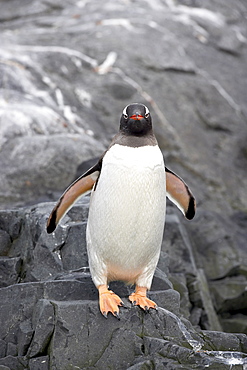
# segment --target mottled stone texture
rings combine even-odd
[[[184,368],[184,369],[209,367],[211,369],[228,369],[230,363],[238,369],[242,369],[247,360],[247,338],[245,334],[222,333],[221,321],[217,315],[217,307],[225,307],[222,312],[230,314],[227,310],[230,298],[224,303],[223,289],[217,294],[218,300],[214,302],[213,298],[216,290],[220,288],[221,280],[208,284],[203,269],[197,267],[194,252],[186,230],[177,216],[168,209],[166,228],[160,260],[153,281],[150,297],[156,301],[159,307],[157,311],[146,313],[137,307],[132,307],[127,297],[134,289],[118,282],[111,283],[111,288],[122,297],[126,307],[120,309],[120,321],[110,314],[107,320],[101,315],[98,306],[98,293],[92,282],[86,257],[85,234],[85,221],[87,217],[89,198],[85,197],[65,218],[54,234],[48,235],[45,230],[45,223],[53,204],[45,203],[12,211],[0,211],[0,222],[2,229],[8,234],[11,241],[6,256],[2,256],[2,275],[0,293],[1,308],[0,325],[0,365],[12,369],[61,369],[94,369],[161,368],[165,366],[171,369]],[[239,294],[231,298],[235,306],[244,307],[243,287],[240,283]],[[18,220],[20,225],[14,239],[11,233]]]
[[[0,5],[1,58],[0,63],[0,338],[0,369],[29,369],[34,370],[59,369],[175,369],[246,370],[247,254],[246,250],[247,230],[246,70],[247,56],[247,5],[245,0],[195,0],[139,0],[133,1],[65,0],[1,0]],[[110,316],[106,321],[99,313],[96,290],[91,280],[86,253],[85,236],[89,199],[85,198],[69,212],[54,234],[48,235],[45,230],[45,223],[55,201],[69,184],[99,158],[118,129],[119,119],[123,107],[132,102],[142,102],[150,108],[156,135],[168,166],[186,180],[196,197],[198,209],[195,219],[188,223],[169,202],[164,241],[150,296],[159,304],[159,309],[148,314],[130,306],[127,299],[133,288],[114,282],[112,288],[122,296],[127,308],[121,308],[120,321]]]

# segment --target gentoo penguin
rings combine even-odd
[[[165,221],[166,196],[175,203],[189,221],[195,214],[195,199],[185,182],[165,166],[162,153],[158,145],[152,129],[152,120],[148,109],[144,104],[134,103],[125,107],[121,116],[119,133],[114,137],[108,149],[96,164],[80,177],[65,191],[52,211],[47,223],[47,232],[52,233],[61,219],[80,197],[91,191],[91,196],[86,236],[90,270],[93,281],[99,292],[99,304],[101,313],[107,318],[108,311],[119,318],[119,306],[123,305],[121,298],[108,288],[108,282],[120,280],[130,284],[135,284],[135,292],[130,295],[129,299],[134,305],[138,305],[145,310],[156,307],[156,303],[146,297],[146,292],[150,289],[155,269],[159,258]]]

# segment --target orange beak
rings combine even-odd
[[[143,118],[145,118],[141,115],[139,114],[135,114],[129,117],[134,120],[139,120]]]

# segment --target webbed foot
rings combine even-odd
[[[98,287],[99,293],[99,302],[100,310],[104,317],[107,318],[108,311],[109,312],[113,314],[113,315],[119,319],[119,306],[123,306],[124,305],[120,297],[113,292],[114,291],[108,290],[108,289],[106,285],[101,285]]]
[[[153,301],[147,298],[146,293],[148,288],[136,286],[135,292],[130,295],[129,298],[133,305],[137,305],[141,307],[143,310],[148,311],[150,308],[157,309],[157,304]]]

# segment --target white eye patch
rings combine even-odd
[[[124,109],[122,114],[125,116],[127,115],[127,109],[129,105],[127,105]]]
[[[123,116],[128,117],[127,110],[127,109],[131,104],[127,105],[123,110],[123,113],[122,111]],[[147,117],[150,113],[148,108],[144,105],[143,105],[145,108],[145,116]]]
[[[145,105],[145,115],[149,115],[150,114],[149,110]]]

